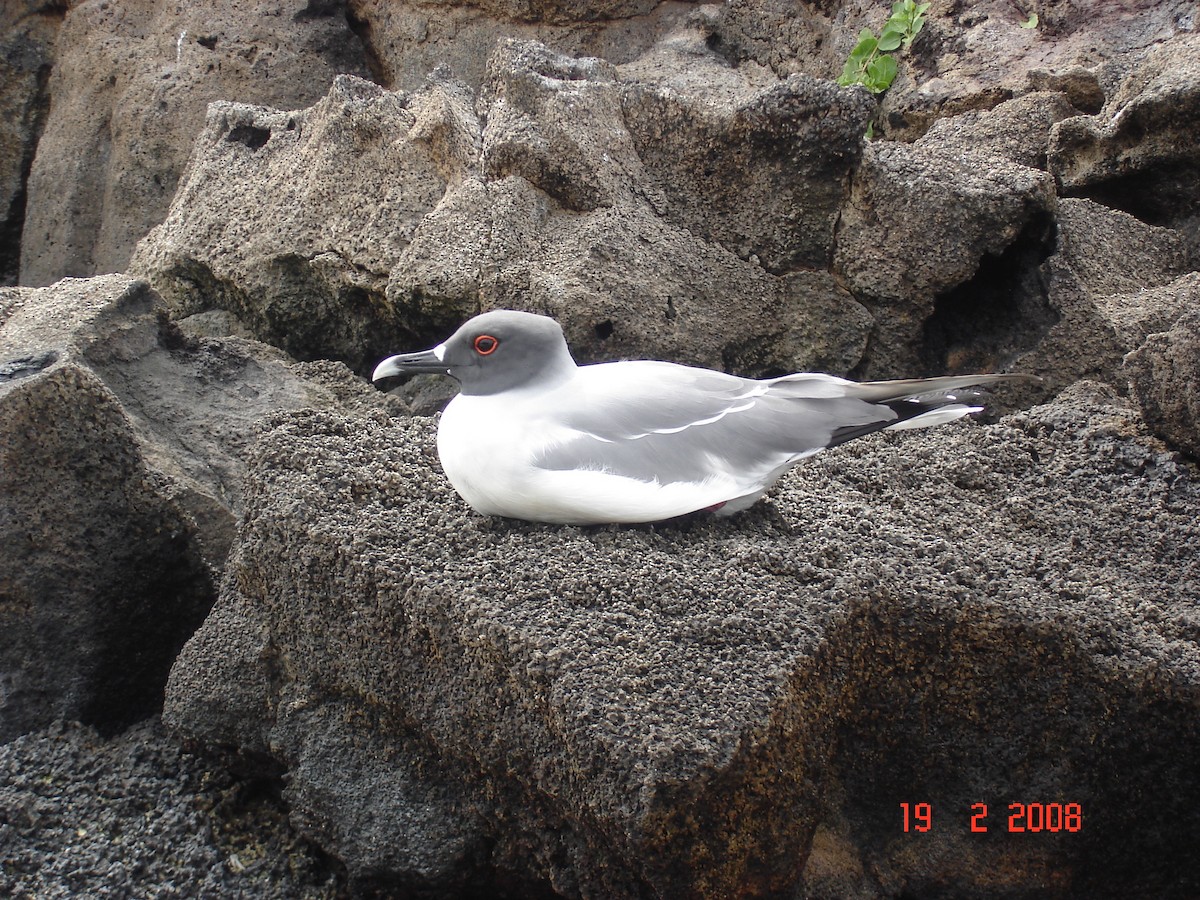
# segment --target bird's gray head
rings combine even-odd
[[[421,372],[433,372],[450,375],[461,383],[463,395],[495,394],[531,383],[549,383],[570,373],[575,367],[560,326],[552,318],[519,311],[497,310],[471,318],[443,343],[429,350],[389,357],[376,367],[371,380],[377,381],[390,376]]]

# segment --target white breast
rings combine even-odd
[[[491,515],[517,515],[513,510],[520,506],[523,485],[529,481],[532,457],[537,445],[528,438],[531,430],[520,404],[495,396],[476,396],[458,395],[443,412],[438,434],[438,452],[444,471],[457,492],[477,511]]]
[[[715,476],[699,482],[664,483],[641,481],[596,470],[549,470],[533,466],[533,462],[549,443],[570,439],[575,433],[539,414],[540,403],[527,403],[510,391],[498,396],[456,396],[443,413],[438,433],[438,452],[444,471],[457,492],[479,513],[563,524],[658,521],[726,501],[739,493],[729,479]]]

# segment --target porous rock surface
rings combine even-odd
[[[918,146],[890,143],[867,145],[840,222],[834,266],[854,294],[876,312],[877,326],[873,334],[882,348],[865,372],[882,377],[891,372],[916,370],[920,364],[918,357],[924,326],[934,312],[937,295],[970,281],[985,256],[998,256],[1031,226],[1046,221],[1055,201],[1052,179],[1044,172],[1014,163],[991,153],[950,148],[948,152],[932,142]]]
[[[208,102],[223,100],[291,109],[317,101],[337,73],[368,76],[388,90],[418,91],[431,71],[443,65],[473,93],[487,81],[489,58],[504,39],[536,41],[571,57],[594,56],[621,67],[657,55],[679,30],[695,30],[705,51],[733,71],[761,82],[799,75],[832,81],[863,26],[879,30],[887,7],[872,0],[796,4],[770,0],[743,0],[719,5],[678,2],[555,4],[499,3],[441,4],[371,0],[264,0],[252,3],[218,0],[199,8],[147,0],[121,4],[90,0],[74,4],[12,2],[0,16],[0,43],[13,71],[2,103],[15,112],[13,157],[0,153],[0,171],[19,178],[10,227],[21,230],[22,283],[41,286],[63,277],[124,269],[136,242],[165,216]],[[1150,51],[1168,67],[1153,89],[1165,98],[1194,54],[1178,42],[1198,27],[1193,3],[1183,0],[1086,5],[1069,2],[1038,3],[1039,27],[1021,28],[1029,11],[1009,2],[935,3],[884,101],[880,127],[906,140],[917,137],[940,118],[982,111],[1035,90],[1057,92],[1085,115],[1099,113]],[[1064,172],[1092,171],[1089,135],[1108,127],[1106,115],[1092,125],[1077,120],[1064,144]],[[1182,141],[1169,145],[1149,134],[1137,165],[1178,156]],[[1115,173],[1102,162],[1100,179]]]
[[[1196,453],[1196,28],[1194,0],[936,2],[883,98],[831,84],[862,27],[880,28],[888,6],[875,0],[434,4],[369,0],[16,2],[0,7],[0,280],[26,284],[0,297],[0,741],[26,732],[0,752],[0,893],[175,896],[183,883],[217,895],[286,896],[344,892],[365,896],[1196,897],[1196,862]],[[1004,394],[1005,406],[1043,404],[994,424],[870,439],[812,460],[745,516],[627,528],[565,529],[480,519],[464,509],[437,471],[430,420],[391,420],[401,401],[373,392],[335,359],[365,375],[382,354],[435,344],[468,315],[495,305],[558,315],[580,360],[652,355],[755,375],[813,368],[862,378],[1015,369],[1045,380]],[[329,855],[301,853],[267,821],[249,882],[244,850],[211,849],[188,805],[196,767],[178,756],[181,786],[162,777],[178,758],[152,729],[109,738],[47,722],[81,717],[110,734],[158,707],[168,666],[213,601],[218,580],[222,597],[173,667],[167,717],[195,749],[234,748],[206,773],[249,792],[282,788],[292,823]],[[1009,832],[1012,803],[1081,805],[1080,831]],[[931,831],[903,831],[900,804],[931,803]],[[436,410],[445,388],[407,385],[408,408]],[[31,290],[61,277],[130,268],[155,286],[116,275]],[[144,797],[176,810],[155,819]],[[969,830],[983,803],[988,832]]]
[[[345,895],[337,873],[328,869],[316,850],[297,837],[277,799],[261,782],[238,780],[220,766],[182,751],[155,719],[108,738],[87,727],[58,722],[0,745],[0,893],[21,900],[72,900],[81,896],[250,897],[266,900],[331,900]]]
[[[930,895],[1177,893],[1200,879],[1186,836],[1195,825],[1199,596],[1195,471],[1145,432],[1134,409],[1100,385],[1080,385],[1055,402],[1000,421],[861,441],[821,456],[782,481],[772,500],[733,520],[695,519],[649,527],[556,528],[480,517],[467,510],[436,469],[433,421],[303,414],[285,419],[258,447],[248,481],[246,517],[213,614],[184,649],[171,675],[165,717],[187,737],[274,758],[288,770],[286,794],[300,827],[344,861],[357,890],[457,890],[489,871],[568,896]],[[1009,802],[1079,803],[1086,821],[1079,833],[1007,834]],[[901,832],[900,802],[931,802],[940,821],[933,833]],[[988,837],[968,830],[974,802],[989,804]]]
[[[1140,404],[1147,423],[1160,435],[1195,458],[1200,458],[1200,369],[1200,275],[1192,273],[1159,290],[1140,297],[1139,308],[1165,308],[1176,315],[1159,316],[1147,323],[1145,316],[1139,316],[1134,326],[1142,332],[1144,339],[1136,349],[1125,357],[1124,364],[1134,395]]]
[[[1041,302],[1027,299],[1019,314],[1025,328],[1042,327],[1035,346],[1019,357],[1019,369],[1042,376],[1050,387],[1058,389],[1082,378],[1102,379],[1123,390],[1128,380],[1121,369],[1124,355],[1138,348],[1149,331],[1165,330],[1186,308],[1186,302],[1167,288],[1190,268],[1185,236],[1173,229],[1149,225],[1128,214],[1085,199],[1061,199],[1057,206],[1053,250],[1035,269]]]
[[[202,621],[214,599],[214,580],[233,541],[248,448],[263,417],[278,411],[313,406],[352,409],[361,402],[378,407],[387,403],[334,364],[299,366],[275,349],[246,340],[190,340],[167,320],[162,301],[144,281],[117,275],[66,281],[45,289],[0,289],[0,543],[6,548],[0,559],[0,738],[6,739],[64,716],[113,728],[134,722],[158,707],[166,674],[180,646]]]
[[[1035,89],[1062,92],[1079,111],[1094,114],[1104,105],[1105,97],[1150,48],[1197,29],[1195,7],[1187,0],[1135,0],[1127,3],[1089,4],[1058,0],[1023,6],[997,0],[963,3],[936,1],[930,4],[924,29],[913,43],[893,85],[882,99],[881,127],[904,140],[916,138],[938,119],[986,109]],[[735,65],[758,64],[783,77],[799,72],[835,79],[864,27],[878,33],[888,15],[889,5],[871,0],[845,0],[798,4],[777,0],[731,0],[714,17],[710,44]],[[1040,19],[1036,28],[1021,27],[1035,11]]]
[[[130,268],[148,278],[182,316],[208,307],[233,311],[259,337],[303,358],[334,357],[363,372],[391,348],[435,334],[485,307],[518,306],[557,315],[582,359],[637,353],[748,370],[851,369],[862,357],[872,319],[827,270],[836,223],[871,105],[865,95],[799,75],[764,87],[729,69],[689,31],[677,38],[711,80],[671,82],[646,58],[626,72],[598,59],[568,59],[534,43],[508,41],[491,58],[478,116],[466,87],[437,72],[420,91],[391,93],[360,79],[338,77],[325,100],[297,113],[215,104],[168,218],[140,244]]]
[[[214,103],[195,147],[192,165],[164,224],[154,231],[130,266],[132,271],[146,273],[179,317],[220,309],[235,315],[256,336],[302,359],[341,358],[360,368],[406,337],[382,308],[387,275],[423,217],[441,198],[446,185],[426,143],[410,137],[419,119],[405,99],[364,80],[342,76],[318,105],[299,114],[226,103]]]
[[[21,234],[24,224],[27,180],[49,107],[48,83],[62,11],[36,0],[13,0],[0,7],[0,285],[16,285],[19,273]]]
[[[333,357],[366,374],[375,360],[397,347],[430,344],[481,308],[520,307],[558,316],[582,361],[644,354],[754,374],[813,369],[881,378],[1022,364],[1044,376],[1051,391],[1082,377],[1101,377],[1121,387],[1120,358],[1134,348],[1113,340],[1101,313],[1107,297],[1164,284],[1191,268],[1195,240],[1186,191],[1147,224],[1135,218],[1113,170],[1083,188],[1064,177],[1063,128],[1123,122],[1124,106],[1080,116],[1069,91],[1051,80],[994,108],[947,117],[915,143],[859,141],[873,109],[867,96],[797,73],[780,80],[760,66],[732,67],[712,44],[713,21],[697,14],[629,63],[565,56],[534,42],[511,40],[497,44],[477,92],[442,68],[413,91],[392,92],[346,75],[312,108],[293,111],[215,104],[168,219],[141,242],[130,267],[153,282],[179,316],[218,309],[231,313],[256,336],[303,358]],[[1147,132],[1158,136],[1140,159],[1175,171],[1171,118],[1148,118]],[[1171,71],[1182,50],[1116,80],[1133,102],[1153,102],[1143,68]]]
[[[1200,242],[1194,237],[1200,220],[1200,147],[1190,126],[1200,108],[1200,35],[1186,34],[1152,49],[1119,86],[1098,116],[1066,118],[1052,128],[1049,164],[1065,190],[1073,195],[1100,198],[1124,209],[1153,224],[1173,226],[1192,236],[1191,253],[1200,253]]]
[[[220,0],[202,5],[166,3],[159,0],[86,0],[66,5],[57,34],[44,129],[28,176],[26,212],[21,252],[21,284],[43,287],[65,277],[125,271],[134,243],[165,216],[209,102],[222,99],[275,104],[287,108],[317,101],[337,73],[367,74],[366,54],[346,20],[343,3],[261,0]]]

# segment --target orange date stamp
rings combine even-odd
[[[1008,833],[1076,833],[1082,831],[1084,814],[1080,803],[1011,802],[1007,807],[1006,826]],[[910,803],[900,802],[902,831],[924,833],[934,830],[934,818],[932,804],[925,802]],[[972,833],[985,833],[989,831],[989,806],[982,802],[971,804],[969,815],[962,816],[960,820],[966,823]]]

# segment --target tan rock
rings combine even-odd
[[[50,85],[51,109],[28,182],[28,207],[21,252],[21,284],[46,285],[62,277],[124,271],[136,241],[165,217],[209,102],[219,99],[270,103],[287,109],[307,105],[323,95],[337,72],[366,72],[365,55],[343,16],[306,14],[309,5],[301,0],[172,4],[151,0],[111,3],[106,0],[89,0],[72,6],[61,27]]]

